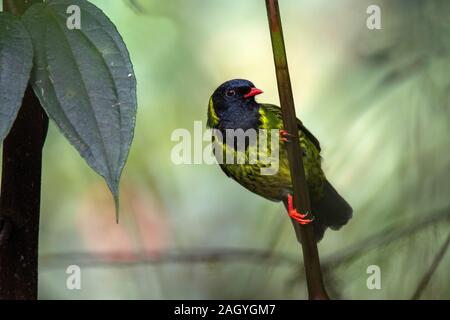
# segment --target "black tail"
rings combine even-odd
[[[323,196],[319,201],[311,201],[312,213],[316,219],[312,222],[314,229],[317,242],[322,239],[325,231],[328,227],[334,230],[337,230],[347,223],[352,216],[352,207],[342,198],[328,181],[325,181]],[[299,223],[292,219],[298,241],[300,242],[300,227]],[[284,201],[285,206],[287,207],[287,201]]]

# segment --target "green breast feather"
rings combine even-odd
[[[248,153],[253,151],[250,146],[244,151],[237,151],[231,146],[216,139],[216,143],[220,146],[225,153],[233,153],[236,157],[241,156],[246,159],[245,164],[228,164],[224,161],[220,166],[227,175],[249,190],[270,200],[277,201],[285,199],[288,193],[292,193],[292,186],[285,142],[279,140],[279,158],[278,169],[275,174],[267,175],[261,175],[261,168],[269,167],[267,162],[256,161],[256,163],[248,164]],[[308,188],[312,199],[321,199],[323,186],[325,181],[325,177],[321,167],[320,146],[318,140],[305,128],[299,123],[299,131],[300,143],[303,153],[303,160]],[[259,129],[265,129],[269,131],[272,129],[283,129],[281,113],[281,109],[275,105],[261,104],[259,109],[260,117],[260,124]],[[213,123],[217,121],[215,113],[212,113],[213,109],[210,105],[208,116],[208,126],[213,127]],[[270,132],[267,140],[270,141]]]

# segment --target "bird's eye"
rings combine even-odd
[[[236,92],[234,91],[236,90],[231,89],[227,91],[226,90],[226,95],[229,97],[234,96]]]

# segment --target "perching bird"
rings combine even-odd
[[[321,168],[320,143],[298,120],[298,126],[301,149],[303,153],[303,160],[308,188],[310,197],[313,221],[308,213],[298,213],[292,205],[292,197],[293,191],[288,160],[285,143],[289,143],[289,135],[283,128],[281,110],[278,106],[267,104],[261,104],[255,101],[255,96],[263,92],[247,80],[237,79],[225,82],[215,90],[209,101],[207,127],[214,129],[213,140],[224,153],[229,152],[236,156],[239,152],[248,161],[249,143],[247,139],[244,148],[239,148],[234,140],[230,142],[226,140],[226,129],[243,130],[254,129],[258,131],[262,129],[278,129],[280,133],[279,146],[279,170],[273,175],[261,174],[261,168],[267,167],[267,162],[258,161],[251,163],[241,163],[225,161],[218,162],[222,169],[227,175],[249,190],[263,197],[273,201],[283,201],[294,224],[298,240],[300,241],[299,224],[312,223],[317,241],[321,240],[327,227],[336,230],[345,225],[352,216],[352,208],[337,192],[327,180]],[[217,139],[217,133],[221,133],[221,139]]]

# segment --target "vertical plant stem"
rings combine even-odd
[[[3,155],[0,206],[0,299],[37,299],[39,218],[40,204],[42,150],[47,132],[48,118],[30,86],[28,86],[18,116],[3,145]],[[3,0],[4,10],[19,15],[23,14],[26,8],[37,1],[15,0]]]
[[[293,135],[291,139],[292,143],[287,144],[287,148],[294,193],[293,197],[295,207],[301,212],[311,212],[309,196],[301,154],[295,109],[288,67],[280,14],[277,0],[266,0],[266,4],[276,72],[280,102],[282,110],[284,129]],[[329,299],[324,286],[318,251],[317,245],[315,240],[313,226],[310,224],[301,226],[300,233],[308,291],[309,299]]]

